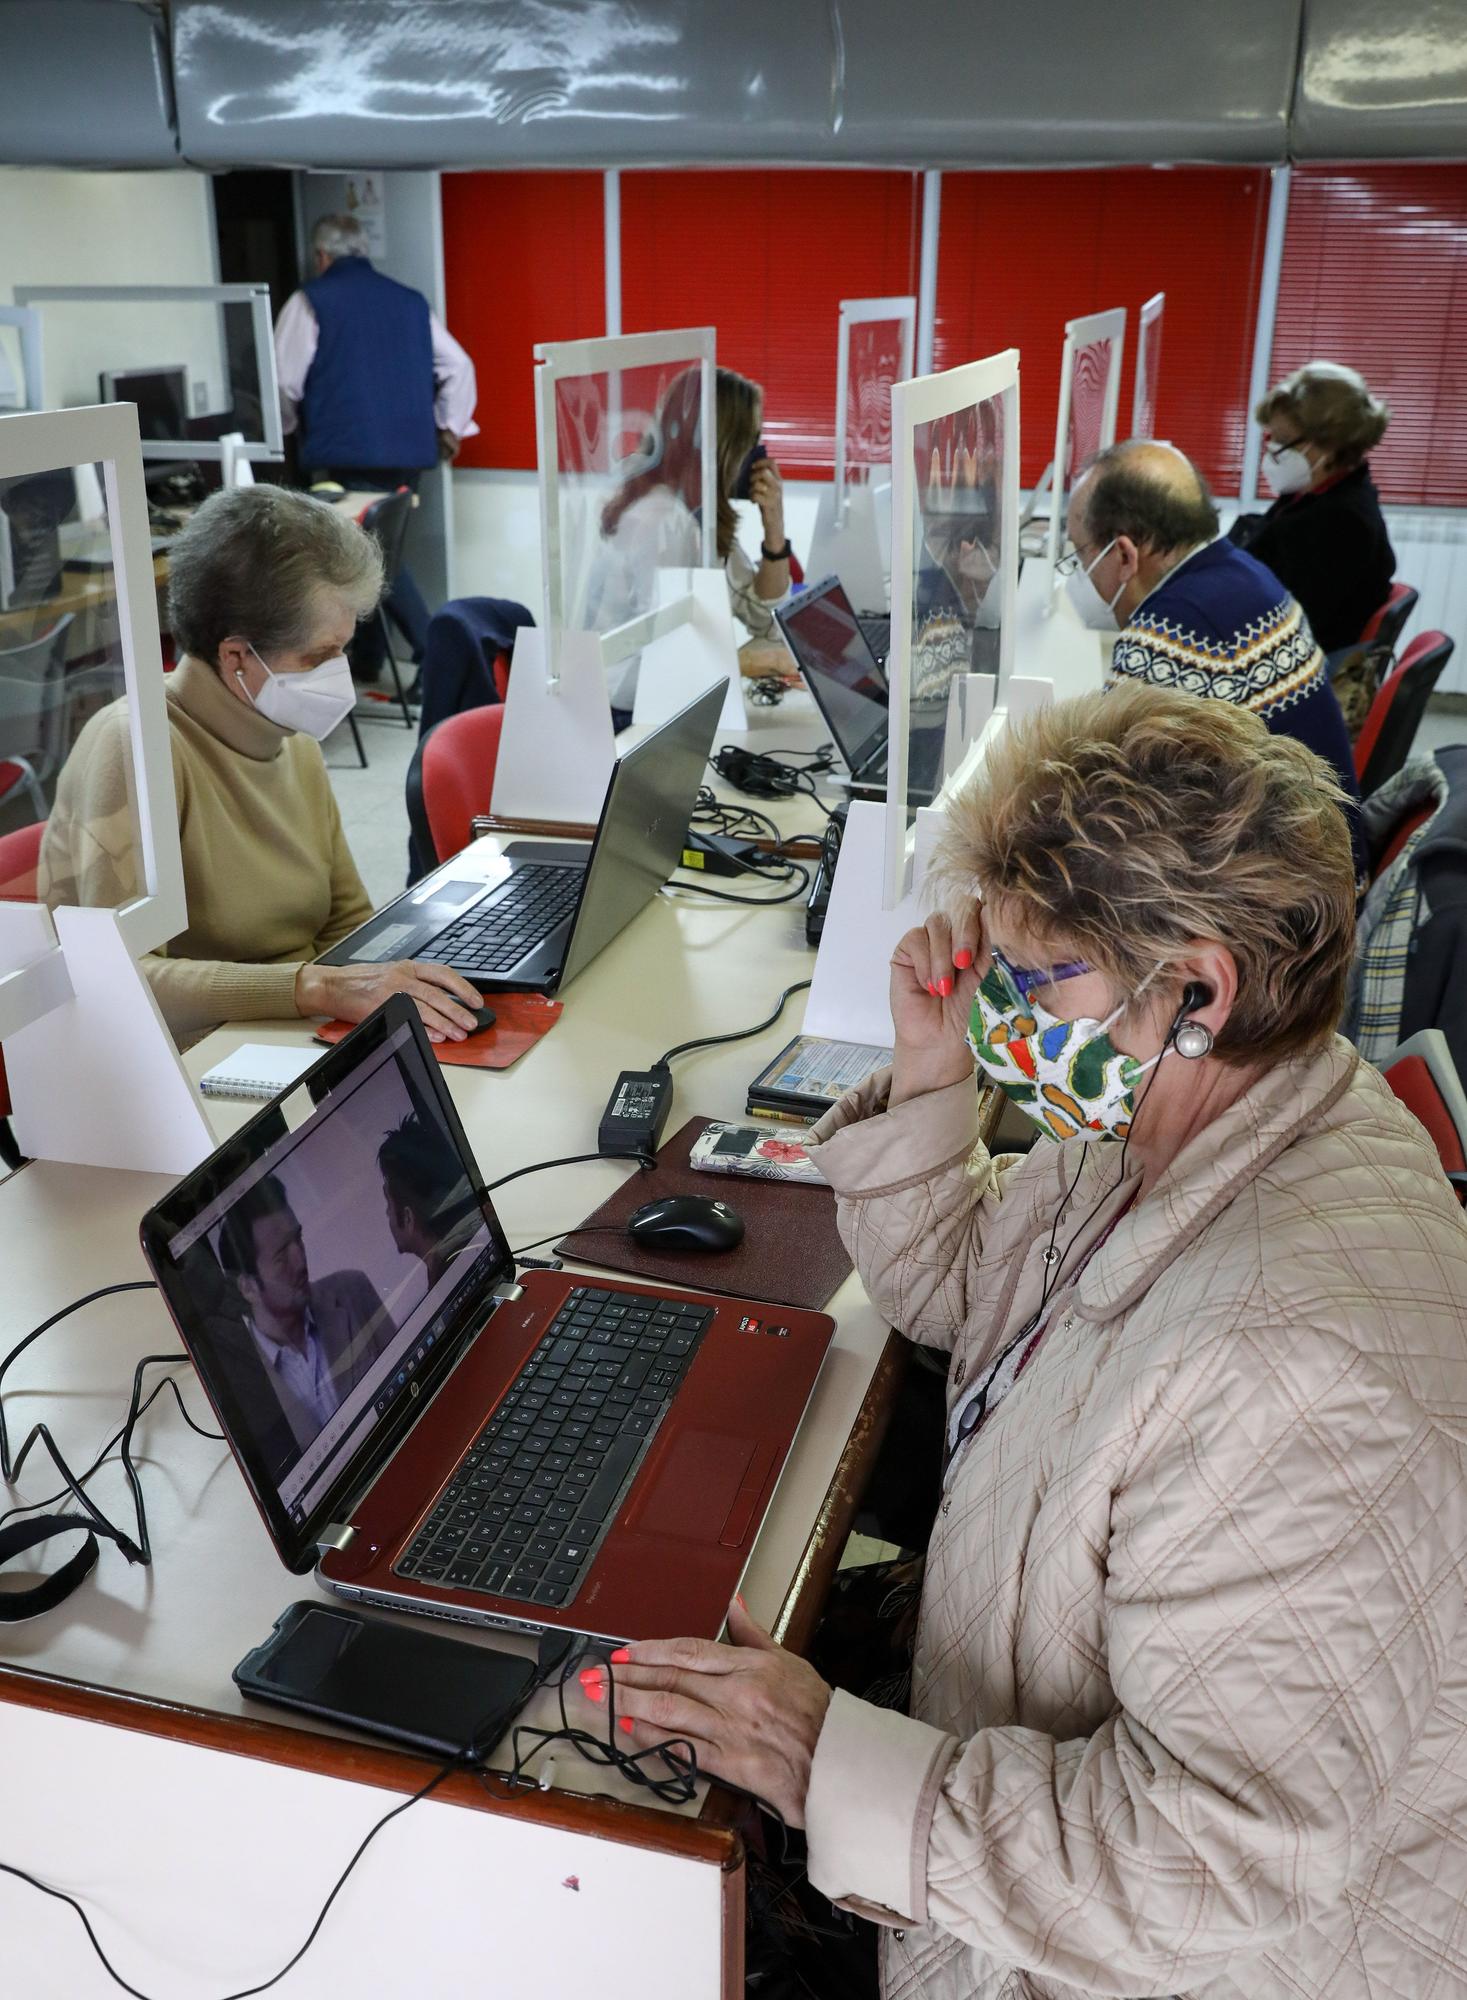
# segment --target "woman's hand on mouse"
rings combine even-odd
[[[974,900],[955,920],[940,911],[902,937],[890,961],[890,1005],[896,1034],[890,1105],[964,1079],[973,1074],[973,1058],[965,1040],[975,991],[987,965],[981,906]]]
[[[688,1740],[696,1753],[699,1771],[737,1784],[774,1808],[789,1826],[803,1827],[811,1764],[832,1692],[810,1663],[778,1646],[735,1597],[728,1614],[729,1644],[687,1639],[641,1641],[610,1654],[619,1737],[633,1750],[649,1749],[673,1736]],[[579,1675],[586,1698],[604,1707],[607,1700],[607,1673],[591,1666]]]
[[[476,1030],[474,1010],[483,1005],[479,991],[449,967],[429,962],[401,961],[389,963],[340,966],[302,965],[295,979],[296,1010],[303,1016],[323,1016],[355,1022],[366,1018],[393,993],[404,992],[415,1001],[431,1042],[460,1041]]]

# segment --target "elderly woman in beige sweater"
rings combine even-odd
[[[636,1642],[609,1667],[634,1746],[687,1737],[704,1768],[742,1785],[806,1832],[810,1881],[882,1926],[883,1990],[924,2000],[1051,2000],[1077,1995],[1186,1995],[1193,2000],[1439,2000],[1467,1989],[1467,1225],[1425,1132],[1334,1030],[1352,947],[1354,898],[1348,835],[1324,764],[1237,707],[1132,685],[1049,710],[1009,733],[949,816],[944,860],[950,911],[904,937],[891,963],[895,1065],[824,1119],[814,1151],[838,1196],[840,1224],[867,1287],[898,1329],[951,1355],[942,1498],[927,1554],[908,1715],[835,1691],[731,1606],[728,1644]],[[1027,1155],[992,1157],[978,1141],[974,1064],[1028,1110],[1043,1134]]]
[[[359,526],[324,503],[278,487],[262,485],[212,495],[199,509],[170,549],[169,621],[182,657],[165,685],[188,917],[186,930],[141,964],[172,1032],[184,1044],[224,1021],[305,1015],[361,1020],[393,991],[413,995],[432,1039],[461,1039],[472,1030],[477,991],[446,967],[410,962],[324,968],[311,962],[367,919],[372,910],[344,834],[318,740],[345,718],[354,698],[345,651],[358,621],[374,608],[383,582],[379,547]],[[119,906],[139,892],[128,709],[125,697],[91,718],[64,767],[41,851],[40,892],[49,905]]]

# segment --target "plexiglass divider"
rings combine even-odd
[[[701,328],[536,346],[535,390],[542,556],[542,623],[517,634],[492,805],[499,817],[581,823],[595,819],[615,753],[610,710],[633,711],[638,724],[659,722],[720,674],[730,688],[725,726],[743,726],[744,710],[726,588],[716,557],[717,475],[714,329]]]
[[[805,1021],[810,1033],[885,1045],[891,1040],[886,971],[891,947],[921,917],[927,860],[942,819],[941,803],[951,774],[971,757],[973,731],[981,739],[999,720],[994,694],[1010,675],[1017,579],[1019,373],[1016,349],[982,361],[894,386],[892,393],[893,548],[887,801],[885,805],[851,804]]]
[[[1124,307],[1074,319],[1065,324],[1046,554],[1051,578],[1064,546],[1065,514],[1076,470],[1095,452],[1115,443],[1126,316]]]
[[[39,410],[43,405],[43,377],[40,315],[34,308],[0,305],[0,410]]]
[[[139,410],[143,459],[220,462],[225,456],[224,433],[242,433],[246,455],[261,461],[281,460],[284,446],[268,286],[260,283],[208,286],[15,286],[15,304],[40,311],[44,364],[44,408],[86,407],[99,400],[132,401]]]
[[[1144,303],[1139,313],[1131,431],[1131,438],[1148,439],[1155,436],[1156,398],[1165,298],[1164,292],[1158,292]]]
[[[12,588],[0,611],[0,761],[23,767],[30,782],[6,795],[7,830],[45,820],[35,878],[0,883],[0,1023],[18,1144],[31,1157],[177,1173],[189,1170],[212,1151],[214,1135],[137,961],[184,931],[187,917],[137,410],[119,405],[0,417],[0,527],[11,548]],[[120,769],[106,763],[108,716]],[[87,518],[93,493],[100,495],[100,514]],[[86,762],[85,778],[72,770],[74,756]],[[126,714],[110,705],[126,694]]]
[[[884,612],[888,605],[890,568],[891,388],[912,375],[915,339],[916,300],[911,295],[842,301],[839,308],[833,485],[820,497],[808,568],[811,581],[838,574],[854,606],[862,612]]]

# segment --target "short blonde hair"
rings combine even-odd
[[[1355,895],[1345,797],[1324,761],[1292,738],[1271,735],[1258,717],[1240,707],[1126,681],[1108,691],[1050,706],[1004,731],[975,778],[949,805],[933,872],[950,899],[981,894],[1067,958],[1079,956],[1110,977],[1121,993],[1166,992],[1168,981],[1152,977],[1198,939],[1224,945],[1238,964],[1239,992],[1215,1046],[1219,1058],[1239,1064],[1271,1062],[1321,1047],[1337,1029],[1353,952]]]
[[[1385,401],[1373,396],[1360,373],[1341,364],[1316,360],[1299,368],[1279,382],[1258,404],[1254,415],[1267,428],[1278,415],[1288,416],[1297,426],[1303,438],[1327,451],[1334,463],[1347,470],[1360,462],[1382,439],[1391,414]]]

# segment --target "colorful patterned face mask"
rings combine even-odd
[[[1124,1003],[1102,1021],[1089,1016],[1062,1022],[1031,997],[1022,999],[997,965],[976,990],[967,1039],[979,1068],[1052,1138],[1125,1138],[1133,1115],[1135,1085],[1161,1056],[1143,1062],[1116,1049],[1106,1030],[1124,1011]]]

